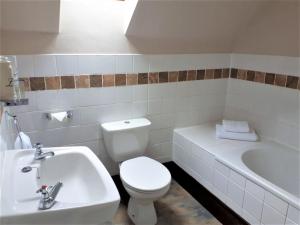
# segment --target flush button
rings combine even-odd
[[[125,124],[130,124],[130,121],[124,121]]]

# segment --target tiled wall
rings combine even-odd
[[[227,79],[221,78],[229,76],[230,57],[226,54],[212,55],[184,55],[146,56],[142,55],[102,56],[17,56],[18,66],[21,76],[25,78],[30,77],[27,88],[27,94],[31,105],[13,108],[12,111],[18,115],[23,130],[31,136],[33,142],[39,141],[48,146],[75,145],[87,145],[97,154],[112,173],[116,172],[116,165],[111,162],[105,151],[99,123],[104,122],[145,116],[152,121],[149,146],[146,154],[161,161],[167,161],[171,159],[171,144],[172,128],[182,126],[188,126],[203,122],[222,118],[226,93]],[[69,122],[58,123],[60,122],[46,120],[44,113],[51,111],[69,110],[73,110],[73,119]]]
[[[29,134],[33,142],[41,142],[48,146],[75,145],[87,145],[97,154],[112,173],[116,173],[117,167],[110,160],[105,151],[101,132],[98,123],[123,119],[146,116],[152,121],[149,146],[146,154],[162,161],[168,161],[171,157],[171,134],[174,127],[188,126],[220,119],[224,116],[228,117],[253,120],[249,115],[256,110],[261,111],[258,102],[268,105],[268,98],[273,99],[274,91],[276,98],[286,96],[284,103],[277,107],[270,118],[274,115],[284,118],[289,114],[281,112],[287,102],[292,101],[288,94],[298,95],[299,91],[293,89],[295,81],[291,82],[288,76],[300,74],[297,70],[291,69],[295,63],[285,58],[272,58],[270,64],[268,57],[249,60],[246,56],[232,56],[228,54],[203,54],[199,55],[77,55],[51,55],[17,56],[18,67],[20,76],[26,79],[27,95],[30,100],[30,105],[10,109],[18,115],[22,129]],[[75,115],[71,121],[62,123],[46,120],[44,113],[71,109]],[[256,125],[258,130],[265,136],[277,139],[274,135],[267,130],[268,124],[259,113],[257,121],[264,121]],[[286,69],[276,70],[285,76],[274,75],[274,84],[282,86],[284,79],[285,87],[270,86],[269,75],[260,72],[276,73],[273,69],[275,64]],[[253,96],[258,93],[262,95],[255,101],[247,105],[247,95]],[[228,78],[231,65],[239,70],[232,70],[232,76],[246,81]],[[243,106],[249,106],[246,110],[239,110]],[[271,94],[265,90],[275,89]],[[268,84],[257,83],[262,81]],[[260,93],[256,91],[261,87]],[[294,121],[294,117],[288,121]],[[249,80],[258,82],[248,82]]]
[[[300,108],[300,78],[295,75],[300,74],[299,69],[299,58],[257,56],[257,57],[241,55],[233,55],[231,65],[238,69],[232,69],[231,79],[228,82],[226,102],[225,112],[224,117],[235,119],[249,120],[253,126],[259,133],[260,135],[277,141],[295,148],[299,150],[300,130],[299,118]],[[254,72],[256,70],[265,72]]]
[[[248,120],[259,133],[259,134],[285,144],[295,148],[299,149],[299,104],[299,90],[283,88],[271,85],[267,85],[235,79],[230,79],[228,83],[225,112],[225,117],[233,119],[237,119]]]

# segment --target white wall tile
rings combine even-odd
[[[101,105],[112,104],[116,102],[116,92],[115,88],[111,87],[106,87],[108,88],[97,88],[83,89],[79,89],[78,94],[79,99],[78,104],[80,106],[90,106]]]
[[[21,129],[25,132],[42,131],[48,130],[49,129],[53,129],[57,128],[74,126],[79,124],[80,119],[79,112],[75,110],[71,112],[73,113],[72,119],[65,119],[64,121],[60,122],[54,119],[49,121],[46,117],[45,113],[47,113],[50,111],[40,112],[33,112],[17,114]]]
[[[149,72],[150,63],[149,56],[145,55],[134,55],[133,58],[133,71],[134,73],[138,73]]]
[[[243,206],[244,211],[245,210],[257,220],[260,221],[262,213],[263,206],[263,202],[260,200],[254,197],[246,191],[245,194]]]
[[[57,55],[56,58],[57,71],[58,75],[77,75],[78,73],[78,56],[76,55]]]
[[[78,58],[78,73],[81,74],[96,74],[97,72],[96,63],[97,65],[97,59],[96,55],[79,55]]]
[[[162,101],[160,100],[149,100],[148,103],[148,113],[149,115],[156,114],[160,114],[161,112]]]
[[[175,127],[188,126],[204,122],[221,119],[225,110],[225,116],[231,115],[233,120],[237,118],[248,119],[258,131],[272,135],[280,140],[292,141],[278,131],[283,129],[285,133],[296,133],[297,126],[289,128],[298,117],[299,105],[299,95],[295,95],[293,90],[283,90],[279,88],[242,81],[210,80],[153,85],[137,85],[129,87],[100,88],[33,92],[27,93],[31,105],[17,108],[12,108],[14,112],[19,113],[25,118],[37,118],[42,112],[59,110],[74,109],[77,115],[71,124],[43,124],[42,120],[32,127],[30,123],[24,126],[36,140],[44,140],[50,144],[70,144],[85,143],[94,149],[99,148],[99,155],[103,154],[103,143],[96,147],[97,140],[91,140],[79,132],[81,127],[86,127],[96,133],[102,138],[101,132],[95,130],[95,126],[99,127],[98,123],[145,116],[152,121],[151,130],[167,130]],[[196,54],[194,55],[124,55],[120,56],[108,55],[91,55],[21,56],[17,56],[23,74],[27,76],[29,72],[44,76],[60,74],[100,74],[140,72],[171,70],[181,70],[211,68],[227,68],[230,64],[230,54]],[[151,147],[150,152],[155,158],[166,159],[170,154],[170,143],[164,137]],[[280,64],[283,70],[287,70],[294,65],[294,61],[284,58]],[[113,170],[115,169],[108,157],[102,155],[106,166]],[[64,140],[56,134],[64,135],[69,128],[70,134]],[[36,69],[50,74],[38,74]],[[266,101],[274,106],[271,111]],[[230,176],[234,183],[243,185]],[[54,135],[53,139],[47,139],[49,134]],[[93,139],[100,138],[92,135]],[[269,66],[266,59],[265,66]],[[39,129],[46,129],[41,133]],[[51,70],[56,72],[50,75]],[[277,104],[279,100],[283,104]],[[274,124],[280,124],[277,128]]]
[[[70,90],[59,90],[61,91],[54,90],[40,91],[36,92],[36,105],[38,110],[58,110],[62,109],[64,110],[68,110],[76,106],[80,103],[80,99],[78,98],[79,92],[78,94],[78,90],[74,89]],[[29,101],[31,100],[30,98]]]
[[[264,200],[264,191],[265,193],[264,189],[256,184],[249,180],[246,181],[246,186],[245,190],[252,194],[257,198],[261,200]]]
[[[228,54],[198,54],[200,55],[195,55],[194,61],[196,69],[205,69],[214,68],[212,69],[221,68],[229,68],[230,66],[230,55]]]
[[[28,134],[30,137],[33,143],[39,142],[43,143],[45,147],[60,146],[68,145],[76,143],[85,142],[98,139],[99,135],[99,127],[95,125],[90,125],[92,126],[79,126],[64,128],[53,129],[40,132],[38,131],[33,132]]]
[[[118,108],[114,105],[116,104],[113,104],[109,105],[105,105],[101,106],[100,112],[101,111],[99,118],[98,116],[98,121],[101,123],[115,121],[119,120],[119,112],[117,110]]]
[[[246,182],[246,178],[241,175],[233,170],[231,168],[230,173],[230,180],[237,184],[238,185],[243,189],[245,188]]]
[[[215,169],[217,170],[226,177],[229,177],[230,173],[230,168],[226,166],[222,163],[218,161],[216,161],[214,165]]]
[[[264,204],[262,216],[262,218],[261,220],[264,225],[284,224],[285,222],[285,216],[284,216],[277,211],[273,209],[273,208],[266,204]]]
[[[29,100],[28,105],[16,106],[14,106],[10,107],[10,111],[13,113],[15,113],[28,112],[37,110],[37,103],[36,96],[36,92],[25,92],[25,98],[28,98]]]
[[[265,197],[264,201],[269,205],[275,209],[277,210],[284,215],[288,214],[287,213],[288,205],[288,203],[282,200],[276,196],[271,193],[267,191],[265,191]]]
[[[68,110],[69,109],[79,106],[79,93],[77,89],[66,89],[58,91],[59,108]]]
[[[112,74],[116,73],[116,56],[112,55],[97,55],[96,58],[96,65],[95,69],[96,69],[95,73],[108,74]]]
[[[134,86],[133,87],[133,100],[136,101],[141,101],[148,100],[148,85],[136,85]]]
[[[165,128],[163,129],[158,129],[152,130],[150,131],[150,135],[149,140],[150,138],[149,144],[152,145],[153,145],[165,142],[171,142],[172,132],[173,131],[169,128]]]
[[[227,185],[228,181],[226,177],[216,170],[214,172],[214,180],[213,182],[214,186],[216,189],[224,194],[228,193],[227,192]]]
[[[176,109],[176,99],[174,98],[164,98],[162,101],[162,113],[174,113]]]
[[[16,55],[17,64],[17,68],[19,76],[20,77],[25,77],[34,76],[34,63],[33,56],[31,55],[18,55],[17,57]]]
[[[228,183],[227,193],[228,197],[229,198],[233,201],[240,207],[242,207],[243,204],[244,190],[242,189],[237,185],[234,182],[230,181]]]
[[[79,55],[78,58],[78,70],[79,74],[112,74],[116,73],[116,56],[112,55]]]
[[[147,115],[148,111],[148,102],[146,101],[139,101],[137,102],[133,102],[132,109],[132,116],[133,118],[144,117]]]
[[[133,56],[131,55],[117,55],[116,58],[116,73],[133,73]]]
[[[299,76],[300,72],[300,62],[298,57],[275,56],[265,55],[257,55],[237,54],[232,54],[231,57],[231,66],[234,68],[246,69],[273,73],[283,74],[287,74],[297,76]]]
[[[286,217],[285,225],[300,225],[295,223],[294,222],[287,218]]]
[[[91,88],[89,89],[79,89],[78,92],[78,105],[81,106],[88,106],[99,105],[100,103],[99,99],[100,99],[101,94],[100,92],[100,88]]]
[[[132,102],[133,98],[133,88],[130,86],[125,86],[127,87],[123,86],[125,87],[120,87],[116,89],[116,102],[120,103],[127,102]]]
[[[299,123],[295,122],[299,120],[299,94],[297,90],[294,90],[285,88],[281,88],[274,86],[242,81],[243,80],[230,79],[228,82],[228,87],[226,99],[225,112],[224,117],[233,119],[248,120],[260,135],[266,138],[276,140],[281,143],[285,144],[294,148],[298,149],[299,143],[298,141],[299,137]]]
[[[297,224],[300,224],[300,210],[290,205],[289,204],[287,218]]]
[[[34,57],[33,55],[34,63],[34,76],[38,77],[41,76],[53,76],[57,75],[56,60],[54,55],[35,55]]]
[[[99,103],[97,104],[112,104],[116,102],[116,88],[112,87],[108,87],[104,88],[100,88],[99,90],[100,92],[100,98],[98,99]]]
[[[160,84],[152,84],[154,85],[149,85],[148,88],[148,99],[153,100],[157,99],[161,99],[163,96],[163,86]]]
[[[92,106],[88,107],[82,107],[78,109],[78,110],[80,114],[80,123],[83,124],[98,124],[98,121],[101,116],[101,111],[103,106]]]
[[[58,91],[54,90],[51,90],[47,91],[40,91],[36,92],[36,101],[37,109],[40,110],[55,110],[60,108],[60,104],[58,96]],[[30,102],[30,99],[29,100]]]
[[[187,69],[187,62],[189,61],[183,60],[182,61],[182,56],[178,55],[149,55],[150,64],[149,71],[152,72],[172,71],[175,71],[180,69],[183,70]],[[193,68],[188,68],[191,69]]]

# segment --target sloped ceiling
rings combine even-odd
[[[42,32],[57,33],[59,32],[60,6],[60,0],[0,0],[0,13],[1,17],[0,28],[1,30],[16,31]]]
[[[123,1],[109,0],[0,0],[0,29],[0,54],[32,54],[55,53],[111,53],[115,54],[125,53],[160,54],[191,53],[239,53],[296,56],[300,56],[299,44],[300,22],[300,0],[127,0]],[[124,35],[124,25],[126,30]]]
[[[176,0],[172,1],[164,0],[158,1],[144,0],[140,0],[137,5],[127,29],[126,34],[129,40],[133,40],[137,43],[144,43],[148,40],[156,40],[157,43],[163,43],[163,45],[175,48],[182,43],[186,45],[187,49],[191,48],[200,49],[205,52],[246,52],[262,54],[299,55],[299,0],[287,0],[283,1],[277,0],[253,0],[249,1],[243,0],[228,0],[208,1],[200,0],[196,1],[192,0]]]
[[[126,32],[127,36],[133,36],[147,38],[164,38],[187,39],[202,39],[215,38],[217,35],[220,38],[231,38],[235,36],[237,31],[251,20],[259,10],[263,9],[267,4],[263,1],[253,3],[250,1],[246,2],[236,1],[183,1],[139,1],[132,17],[131,22]]]

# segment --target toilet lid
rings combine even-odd
[[[171,175],[167,168],[159,162],[154,160],[147,157],[141,156],[143,157],[139,157],[132,159],[128,160],[122,163],[120,167],[120,176],[123,182],[124,182],[129,186],[137,190],[142,191],[154,191],[159,190],[163,188],[169,184],[171,180]]]

